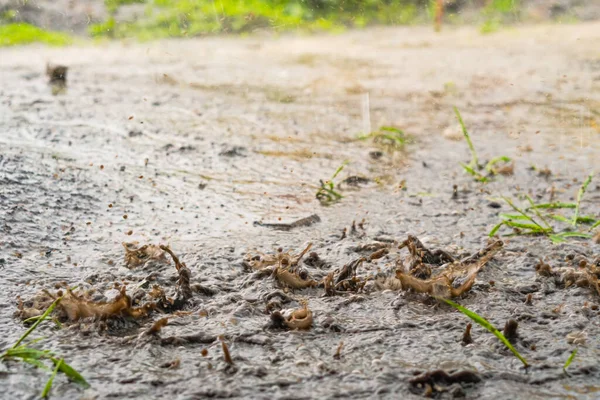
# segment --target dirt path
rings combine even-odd
[[[593,398],[600,388],[599,355],[597,297],[587,288],[560,288],[536,276],[534,266],[540,257],[561,266],[568,254],[592,258],[600,248],[587,239],[554,246],[545,238],[517,237],[482,271],[472,292],[460,301],[502,327],[508,318],[519,320],[521,340],[516,347],[533,363],[528,373],[490,334],[474,326],[474,344],[464,347],[460,343],[466,320],[456,312],[399,292],[381,291],[355,297],[322,297],[322,288],[291,292],[292,306],[305,297],[315,313],[315,326],[310,332],[266,332],[265,296],[276,288],[270,279],[252,281],[239,263],[251,248],[269,252],[280,246],[298,251],[309,241],[321,257],[338,268],[356,257],[351,248],[383,235],[402,240],[411,232],[433,247],[443,247],[457,254],[479,250],[502,210],[489,207],[495,197],[525,193],[547,201],[551,186],[559,199],[572,202],[584,177],[592,170],[600,171],[600,23],[563,26],[526,27],[485,36],[467,28],[436,35],[424,28],[368,30],[335,36],[190,40],[140,44],[116,43],[58,49],[31,47],[0,50],[0,288],[0,349],[15,341],[25,328],[13,315],[18,301],[65,280],[69,286],[142,280],[150,269],[130,270],[124,267],[122,241],[166,243],[188,264],[194,278],[217,293],[198,297],[189,308],[194,314],[178,318],[160,332],[164,337],[200,333],[210,336],[226,335],[238,370],[234,375],[224,365],[218,340],[174,346],[136,340],[137,330],[111,335],[79,324],[62,330],[45,327],[42,345],[63,354],[93,385],[83,394],[62,379],[55,383],[56,398],[198,398],[203,396],[269,398],[354,397],[411,395],[409,380],[418,371],[464,369],[478,371],[480,383],[453,385],[439,397],[496,398]],[[466,143],[450,139],[461,136],[451,106],[460,108],[482,160],[502,154],[516,158],[515,173],[483,186],[464,174],[458,163],[470,159]],[[35,398],[48,375],[29,366],[1,364],[0,380],[11,398]],[[364,176],[373,181],[365,186],[344,190],[344,199],[331,207],[321,207],[314,197],[320,179],[327,179],[345,159],[350,162],[339,177]],[[356,139],[359,133],[389,125],[398,126],[415,139],[403,152],[376,154],[378,146]],[[52,97],[43,72],[47,61],[69,65],[67,94]],[[560,368],[573,348],[564,337],[575,330],[590,335],[566,377]],[[322,221],[307,227],[278,232],[253,222],[288,222],[317,213]],[[599,216],[600,189],[595,179],[582,206],[586,215]],[[342,229],[365,218],[367,236],[340,239]],[[371,273],[394,266],[392,255],[360,267]],[[551,178],[541,177],[530,165],[552,170]],[[180,359],[179,369],[159,368],[162,363]],[[341,360],[332,357],[341,340],[344,344]],[[312,276],[323,277],[327,271],[309,267]],[[524,305],[526,294],[533,293],[533,306]],[[452,200],[453,184],[458,186],[458,199]],[[331,330],[331,317],[342,331]]]

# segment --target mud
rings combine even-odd
[[[597,50],[600,25],[590,24],[524,27],[483,37],[469,27],[436,35],[424,28],[367,30],[335,36],[188,40],[140,44],[116,43],[58,49],[31,47],[2,50],[0,100],[0,270],[0,349],[16,341],[26,328],[14,314],[20,301],[59,284],[97,288],[101,298],[108,298],[115,283],[141,286],[149,276],[171,289],[178,277],[174,265],[152,261],[128,269],[122,242],[169,246],[190,271],[192,295],[182,312],[152,316],[137,322],[100,327],[97,323],[66,324],[61,330],[47,322],[36,335],[47,337],[37,345],[55,351],[83,374],[92,387],[84,391],[58,376],[52,392],[56,398],[157,398],[246,397],[257,398],[362,397],[417,398],[425,394],[442,398],[595,398],[600,387],[597,293],[586,286],[568,285],[535,272],[541,258],[554,270],[577,267],[583,258],[590,264],[600,249],[591,239],[573,239],[555,246],[545,237],[506,237],[504,247],[479,272],[471,290],[456,300],[501,328],[511,319],[519,324],[514,345],[532,366],[527,370],[492,334],[473,324],[470,344],[462,345],[469,319],[421,294],[391,290],[325,295],[323,287],[282,288],[276,279],[244,268],[247,253],[276,254],[278,247],[297,255],[310,242],[313,246],[299,266],[315,280],[377,250],[373,242],[389,243],[415,235],[428,247],[462,258],[485,247],[489,230],[508,209],[497,197],[529,193],[534,199],[573,201],[585,176],[600,166],[600,57]],[[458,166],[470,158],[451,106],[459,107],[482,161],[502,154],[515,158],[514,173],[481,185]],[[48,375],[25,364],[1,364],[0,379],[6,398],[37,398]],[[313,316],[309,330],[271,330],[267,304],[276,301],[286,310],[300,310],[305,299]],[[330,206],[321,206],[315,196],[320,180],[327,180],[346,159],[350,161],[337,179],[364,176],[371,183],[342,189],[343,198]],[[414,139],[401,151],[389,152],[356,137],[383,126],[396,126]],[[46,62],[68,66],[67,91],[54,97],[44,74]],[[397,253],[382,253],[356,266],[358,277],[394,268]],[[582,215],[600,215],[600,188],[595,177],[582,202]],[[291,223],[316,214],[321,222],[280,230],[255,223]],[[566,376],[561,368],[576,344],[581,347]]]

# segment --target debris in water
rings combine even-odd
[[[456,384],[462,384],[477,383],[481,381],[481,377],[475,372],[467,370],[463,370],[449,373],[441,369],[423,373],[409,380],[411,387],[411,391],[428,397],[432,396],[434,391],[437,393],[442,393],[448,391],[450,385]]]
[[[160,332],[161,328],[162,328],[168,325],[168,317],[166,317],[158,320],[145,332],[148,334],[156,334]]]
[[[451,297],[457,297],[470,290],[478,273],[493,256],[503,247],[503,241],[496,241],[477,253],[460,261],[455,261],[448,264],[442,271],[428,279],[423,279],[413,275],[414,273],[423,271],[429,266],[420,267],[423,263],[415,265],[415,260],[427,260],[439,263],[445,259],[445,253],[441,253],[437,256],[430,252],[425,252],[419,249],[415,244],[416,242],[412,241],[409,247],[413,260],[411,264],[414,265],[408,273],[400,268],[396,269],[396,277],[401,283],[404,291],[410,288],[419,293],[427,293],[433,296],[446,298]]]
[[[312,225],[321,221],[320,217],[316,214],[314,214],[309,216],[290,223],[265,223],[258,221],[254,221],[253,225],[264,227],[271,228],[276,230],[289,231],[295,228],[303,227],[307,227]]]
[[[279,282],[285,286],[294,289],[300,289],[317,286],[319,282],[309,279],[304,279],[297,274],[296,272],[292,272],[285,268],[276,267],[274,271],[274,275]]]
[[[151,260],[155,260],[159,262],[167,262],[164,251],[159,246],[151,244],[139,247],[135,247],[139,244],[135,242],[128,243],[124,241],[122,244],[125,250],[125,263],[128,268],[132,268],[142,266],[147,262]]]
[[[271,315],[271,328],[278,329],[307,330],[312,327],[313,321],[312,311],[308,307],[308,303],[305,299],[301,301],[302,308],[291,310],[286,310],[282,312],[278,311],[274,311]]]
[[[227,364],[232,365],[234,364],[227,345],[223,337],[218,338],[220,339],[224,356],[224,359]]]
[[[262,270],[265,268],[273,266],[277,266],[285,268],[295,268],[299,263],[303,256],[309,251],[313,243],[309,243],[305,249],[297,255],[293,255],[289,252],[284,252],[280,247],[276,254],[271,254],[269,255],[259,252],[255,254],[249,253],[244,258],[243,265],[254,270]]]
[[[471,336],[471,332],[472,324],[470,323],[468,323],[466,327],[465,331],[463,335],[462,341],[463,345],[467,345],[473,343],[472,337]]]
[[[52,94],[55,95],[62,93],[66,90],[67,82],[67,75],[68,67],[61,65],[52,65],[48,63],[46,66],[46,74],[49,79],[49,83],[52,89]]]
[[[339,360],[341,357],[341,352],[345,342],[341,341],[340,342],[335,353],[333,357],[334,359]]]
[[[517,331],[518,327],[518,323],[517,321],[513,319],[509,319],[506,323],[503,330],[503,334],[505,338],[512,342],[512,341],[518,337],[518,333]]]
[[[600,258],[591,262],[581,262],[577,268],[571,267],[567,267],[553,268],[548,264],[541,260],[540,260],[536,266],[536,272],[541,276],[554,278],[557,284],[567,288],[573,285],[580,287],[588,287],[594,290],[600,296]]]
[[[184,305],[193,295],[192,290],[190,286],[191,272],[187,267],[185,263],[180,262],[179,258],[175,255],[169,247],[162,245],[161,244],[160,248],[171,256],[175,264],[179,277],[177,281],[176,296],[172,303],[172,309],[181,309]]]
[[[566,337],[567,343],[571,344],[580,345],[585,345],[587,338],[587,333],[584,331],[575,331],[575,332],[568,333]]]

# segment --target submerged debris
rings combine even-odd
[[[261,270],[272,266],[276,266],[286,268],[295,268],[299,263],[303,256],[309,251],[313,243],[309,243],[306,248],[297,255],[294,255],[289,252],[283,252],[283,249],[279,248],[276,254],[266,254],[259,252],[255,254],[250,253],[245,256],[243,262],[243,266],[256,270]]]
[[[156,260],[160,262],[167,262],[164,251],[159,246],[151,244],[139,247],[135,247],[139,244],[136,242],[131,243],[123,242],[122,244],[125,250],[125,263],[128,268],[132,268],[142,266],[150,260]]]
[[[477,383],[481,381],[481,377],[475,372],[467,370],[463,370],[449,373],[441,369],[423,373],[409,380],[411,387],[411,391],[422,395],[426,397],[431,397],[435,392],[440,393],[450,391],[450,385],[459,384],[458,388],[461,393],[460,386],[460,385],[473,383]],[[464,393],[458,396],[452,396],[455,397],[464,397]]]
[[[275,311],[271,314],[271,328],[276,329],[308,330],[312,327],[313,321],[312,311],[308,307],[308,302],[305,300],[301,301],[302,308],[294,309],[296,310]]]
[[[549,277],[553,277],[557,285],[567,288],[574,285],[581,287],[588,287],[594,290],[596,294],[600,295],[600,258],[599,258],[590,263],[584,260],[579,265],[577,268],[573,267],[567,267],[553,268],[541,259],[536,266],[536,271],[540,276]]]
[[[418,277],[429,274],[430,266],[426,264],[425,260],[439,263],[452,257],[444,252],[435,254],[419,246],[420,242],[411,240],[409,236],[408,247],[412,257],[411,268],[407,273],[400,268],[396,269],[396,277],[401,283],[403,290],[411,289],[420,293],[427,293],[433,296],[446,298],[451,297],[457,297],[470,290],[475,281],[477,274],[483,267],[503,246],[503,241],[496,241],[477,253],[460,261],[454,261],[447,264],[440,272],[428,279]]]

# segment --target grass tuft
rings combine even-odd
[[[580,211],[580,205],[587,188],[591,182],[593,176],[593,172],[586,179],[579,190],[576,203],[568,203],[558,202],[537,204],[528,196],[524,196],[529,203],[529,207],[523,209],[516,206],[510,198],[502,197],[505,202],[517,213],[511,214],[502,213],[499,215],[501,220],[498,224],[494,225],[488,235],[491,237],[497,234],[503,226],[512,228],[513,232],[510,236],[519,235],[545,235],[554,243],[560,243],[565,241],[569,238],[591,238],[590,234],[582,231],[560,230],[559,227],[551,225],[548,220],[552,220],[565,223],[577,228],[579,224],[590,224],[593,226],[586,232],[591,232],[595,227],[600,226],[600,221],[592,217],[579,215]],[[556,209],[575,209],[573,215],[569,218],[562,215],[550,213],[544,210],[554,210]],[[542,211],[546,212],[545,216]],[[534,219],[535,216],[538,220]]]
[[[480,165],[478,156],[465,124],[457,107],[453,107],[457,119],[461,127],[463,135],[468,145],[471,155],[471,160],[469,164],[459,163],[467,173],[473,176],[476,181],[484,183],[489,181],[490,177],[497,175],[499,171],[494,168],[494,166],[499,163],[508,163],[513,160],[507,156],[500,156],[492,158],[484,167]],[[478,172],[483,170],[487,173],[485,175],[480,172]]]
[[[316,194],[316,198],[319,200],[322,205],[330,205],[342,199],[343,197],[340,193],[335,190],[335,185],[334,180],[348,163],[348,161],[344,161],[336,170],[330,179],[326,181],[320,180],[320,186]]]
[[[363,135],[358,136],[358,140],[372,140],[373,143],[390,153],[403,150],[405,146],[409,141],[409,137],[400,129],[390,126],[383,126],[378,129],[380,130]]]

